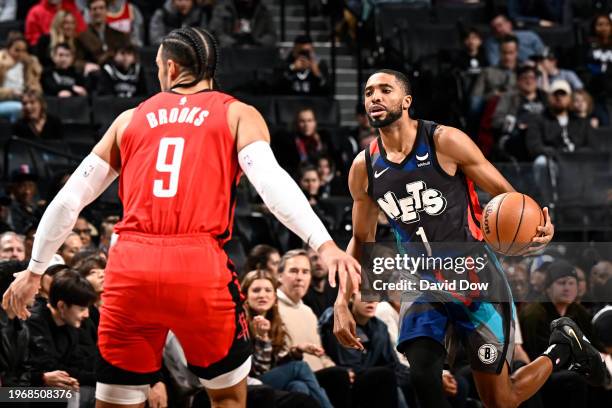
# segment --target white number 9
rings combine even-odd
[[[156,197],[165,198],[173,197],[177,193],[180,169],[184,147],[184,139],[180,137],[168,137],[160,140],[156,165],[156,170],[161,173],[170,173],[170,178],[168,187],[164,189],[164,181],[160,179],[154,180],[153,193]],[[171,162],[167,163],[168,150],[170,146],[174,146],[174,150]]]

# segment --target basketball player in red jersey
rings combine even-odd
[[[391,70],[380,70],[368,78],[365,89],[365,106],[371,125],[379,130],[379,137],[355,158],[349,174],[349,187],[353,200],[353,236],[347,251],[359,260],[363,243],[374,241],[379,211],[384,212],[401,248],[405,243],[434,242],[482,242],[482,235],[478,224],[480,209],[473,190],[472,181],[494,196],[515,190],[486,158],[468,136],[457,129],[411,118],[408,111],[412,102],[410,81],[401,73]],[[586,376],[589,382],[596,384],[605,379],[605,368],[599,353],[582,334],[577,325],[568,318],[556,319],[551,326],[550,346],[543,355],[514,373],[509,372],[514,343],[512,325],[514,312],[512,302],[432,302],[430,297],[424,296],[411,303],[402,304],[397,349],[407,357],[411,367],[411,377],[421,408],[451,408],[442,391],[442,372],[447,352],[445,348],[448,340],[461,339],[468,356],[479,395],[486,407],[515,407],[533,395],[546,381],[553,371],[566,366]],[[354,321],[347,307],[351,293],[341,287],[334,308],[335,323],[334,332],[343,345],[358,348],[363,347],[356,337]],[[539,236],[533,238],[532,244],[539,249],[549,243],[555,232],[546,208],[544,209],[545,225],[538,228]],[[487,267],[499,268],[491,251]]]
[[[215,407],[243,407],[246,403],[246,377],[250,370],[250,342],[236,275],[221,245],[231,237],[235,187],[241,171],[245,173],[273,214],[319,253],[330,269],[330,280],[335,283],[336,273],[342,288],[350,278],[354,288],[359,284],[359,264],[336,246],[293,180],[277,163],[269,146],[269,132],[261,115],[253,108],[212,89],[217,61],[217,47],[209,32],[195,28],[183,28],[171,32],[162,42],[156,60],[162,92],[119,116],[49,206],[39,224],[28,270],[19,274],[3,298],[3,308],[23,319],[29,315],[26,307],[38,289],[41,274],[75,223],[79,212],[103,192],[120,173],[120,194],[124,208],[124,218],[114,229],[120,237],[109,253],[99,331],[100,361],[97,368],[97,408],[144,406],[154,374],[160,369],[162,352],[168,331],[172,330],[180,341],[190,369],[200,377]]]

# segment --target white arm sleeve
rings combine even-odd
[[[96,199],[114,181],[118,174],[108,163],[92,152],[81,163],[47,208],[40,222],[36,232],[32,250],[32,256],[27,269],[38,274],[43,274],[52,258],[72,230],[82,209]]]
[[[332,239],[321,221],[315,214],[305,196],[292,178],[277,162],[268,143],[264,141],[256,141],[243,148],[238,154],[240,166],[267,206],[275,217],[316,251],[323,243]]]

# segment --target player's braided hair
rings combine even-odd
[[[166,36],[162,42],[162,56],[163,60],[172,59],[195,78],[191,82],[175,84],[174,88],[179,87],[189,87],[194,85],[204,79],[213,79],[213,87],[217,88],[215,76],[218,58],[218,48],[214,37],[207,31],[203,29],[192,27],[184,27],[186,28],[175,29]]]

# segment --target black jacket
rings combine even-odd
[[[532,158],[542,155],[554,156],[559,152],[566,151],[566,146],[563,139],[563,130],[556,117],[550,111],[546,111],[541,115],[533,115],[528,122],[528,127],[526,137],[526,147],[529,154]],[[584,150],[590,148],[590,136],[591,128],[588,120],[580,118],[570,113],[567,128],[567,133],[574,146],[574,151]]]
[[[95,378],[94,369],[95,359],[91,358],[88,361],[78,356],[79,329],[68,325],[58,326],[54,321],[45,299],[38,299],[32,311],[32,316],[25,322],[30,332],[29,353],[29,363],[32,368],[32,385],[37,386],[42,385],[42,374],[49,371],[63,370],[79,381],[80,385],[95,385]]]
[[[109,62],[102,67],[100,78],[98,85],[98,95],[113,95],[117,97],[122,97],[129,98],[139,96],[144,96],[147,92],[144,71],[139,63],[134,64],[125,72],[113,62]]]
[[[4,310],[0,309],[0,380],[3,387],[21,387],[30,385],[30,373],[25,363],[28,358],[29,331],[26,325],[17,318],[9,319]]]
[[[80,96],[73,92],[72,88],[76,85],[86,87],[85,79],[82,75],[78,73],[74,66],[66,69],[61,69],[53,67],[44,69],[41,81],[45,95],[53,96],[57,96],[60,91],[66,90],[71,92],[72,96]]]

